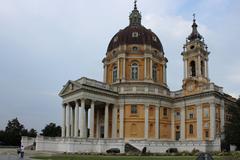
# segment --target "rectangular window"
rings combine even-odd
[[[163,111],[163,115],[166,116],[167,116],[168,112],[167,113],[167,108],[164,108]]]
[[[209,136],[209,132],[207,130],[205,133],[205,137],[208,138]]]
[[[131,105],[131,114],[137,114],[137,105]]]
[[[193,113],[189,113],[189,119],[193,119],[194,118],[194,114]]]

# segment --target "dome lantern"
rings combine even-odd
[[[141,19],[142,17],[140,12],[138,11],[137,6],[137,0],[135,0],[134,3],[134,9],[130,15],[129,18],[130,22],[130,26],[134,26],[141,25]]]

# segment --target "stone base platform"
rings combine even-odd
[[[125,153],[125,143],[124,139],[93,139],[87,138],[89,139],[73,138],[67,138],[55,137],[57,138],[39,136],[35,139],[36,145],[36,151],[50,151],[57,152],[80,153],[106,153],[106,150],[113,148],[119,148],[121,153]],[[221,145],[220,140],[216,139],[218,140],[212,141],[174,141],[152,140],[128,140],[127,143],[135,147],[141,151],[146,146],[147,152],[154,153],[166,153],[166,150],[170,148],[177,148],[179,152],[186,151],[191,152],[194,148],[202,152],[219,151],[221,150]],[[29,140],[26,136],[22,138],[22,143],[29,144]]]

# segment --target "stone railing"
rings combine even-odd
[[[210,83],[201,87],[200,88],[199,90],[202,92],[204,92],[215,91],[220,93],[223,94],[223,88],[218,86],[213,83]],[[184,96],[184,91],[182,90],[177,90],[179,91],[174,91],[170,92],[171,97],[179,97]]]
[[[157,86],[145,85],[127,85],[125,86],[123,85],[118,87],[114,87],[113,86],[114,90],[119,90],[117,91],[121,94],[146,94],[159,95],[170,96],[170,94],[168,90],[162,87]]]
[[[114,89],[105,83],[91,79],[84,77],[81,78],[75,82],[78,82],[80,84],[86,85],[98,88],[108,90],[117,92],[115,91],[117,90],[112,90]]]

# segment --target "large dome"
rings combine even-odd
[[[145,27],[141,25],[141,19],[142,17],[136,6],[136,1],[135,3],[134,9],[132,12],[129,17],[130,23],[125,29],[121,30],[116,34],[114,36],[111,40],[108,46],[107,52],[111,51],[120,46],[121,45],[129,45],[133,44],[142,45],[149,45],[154,48],[158,50],[163,53],[163,48],[161,43],[159,39],[156,35],[156,34],[151,31],[150,29],[146,29]]]
[[[150,45],[154,48],[158,49],[161,52],[163,52],[163,48],[161,43],[159,39],[156,35],[156,34],[151,31],[150,29],[146,29],[144,26],[140,25],[130,25],[125,28],[126,29],[121,30],[116,34],[114,36],[111,40],[108,46],[107,52],[108,50],[108,52],[120,46],[121,45],[126,45],[137,44],[142,45],[147,44],[145,45]]]

